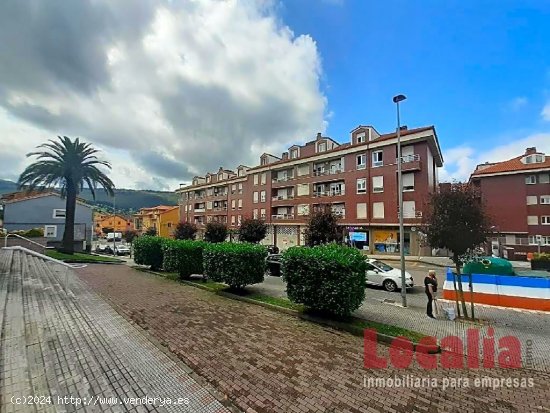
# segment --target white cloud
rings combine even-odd
[[[289,28],[281,24],[271,1],[206,0],[195,2],[144,1],[129,14],[129,2],[101,0],[90,3],[67,3],[53,0],[47,6],[24,0],[0,8],[0,38],[7,38],[16,31],[21,43],[0,50],[12,64],[0,68],[0,136],[25,136],[23,140],[2,142],[8,149],[0,155],[0,176],[13,177],[22,171],[24,154],[41,142],[56,135],[80,136],[102,148],[114,167],[112,177],[118,187],[174,187],[177,183],[222,166],[232,168],[241,163],[256,164],[262,151],[280,152],[293,142],[308,139],[326,128],[325,119],[326,99],[320,90],[321,60],[314,40],[308,36],[295,36]],[[55,38],[67,39],[62,45],[50,39],[48,33],[55,28],[59,33]],[[8,170],[4,161],[8,153],[12,161]],[[30,22],[24,25],[12,25],[13,20]]]
[[[439,178],[441,182],[455,181],[467,181],[477,165],[486,162],[496,162],[508,160],[523,154],[528,147],[536,147],[538,151],[550,154],[550,133],[535,133],[523,138],[517,139],[511,142],[483,150],[468,146],[461,146],[453,148],[443,152],[444,162],[444,167],[440,170]]]

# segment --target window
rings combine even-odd
[[[231,191],[231,193],[235,193],[237,188],[236,184],[232,184]]]
[[[404,213],[403,214],[403,218],[415,218],[415,201],[404,201],[403,204],[403,209]]]
[[[414,173],[404,173],[402,175],[403,191],[414,191]]]
[[[57,235],[57,226],[55,225],[46,225],[44,228],[44,236],[47,238],[55,238]]]
[[[528,244],[531,245],[538,245],[538,243],[536,237],[537,236],[529,236],[528,239]]]
[[[268,160],[267,156],[262,156],[261,159],[261,165],[266,165],[268,164]]]
[[[527,219],[527,224],[530,225],[538,225],[538,216],[528,216]]]
[[[362,155],[357,155],[356,160],[357,168],[355,169],[359,170],[367,168],[366,167],[366,154],[360,154]]]
[[[539,183],[550,183],[550,174],[541,174],[537,177],[539,178]]]
[[[212,201],[208,201],[206,204],[207,209],[210,210],[213,208],[213,203]]]
[[[366,178],[359,178],[361,179],[357,179],[357,194],[362,194],[366,193]]]
[[[384,217],[384,203],[382,202],[374,202],[373,205],[373,218],[376,219],[383,219]]]
[[[258,203],[258,192],[253,192],[253,203]]]
[[[258,209],[254,209],[253,212],[253,217],[254,219],[258,219]]]
[[[239,199],[238,202],[238,209],[242,209],[242,199]]]
[[[261,185],[265,185],[266,183],[266,174],[265,172],[261,174]]]
[[[541,245],[548,245],[546,246],[550,245],[550,236],[542,236],[541,243]]]
[[[366,219],[367,217],[367,204],[365,203],[357,203],[356,206],[356,215],[357,219]]]
[[[536,175],[529,175],[525,177],[526,184],[536,184]]]
[[[260,196],[260,202],[266,202],[266,191],[261,191]]]
[[[65,218],[66,216],[66,210],[64,209],[53,209],[53,218]]]
[[[240,183],[238,185],[238,193],[241,194],[243,193],[243,185],[244,184]]]
[[[541,216],[541,224],[544,225],[550,225],[550,216]]]
[[[527,195],[526,200],[527,205],[536,205],[537,203],[537,196],[528,196]]]
[[[242,215],[238,215],[237,220],[238,225],[240,226],[242,221]]]
[[[236,206],[236,200],[232,200],[231,202],[231,206],[232,210],[235,210]]]
[[[540,204],[543,205],[550,205],[550,195],[544,195],[540,196]]]
[[[364,133],[362,133],[357,135],[357,143],[362,143],[366,142],[366,134]]]
[[[376,151],[372,153],[372,167],[378,167],[383,166],[383,152],[381,151]]]
[[[297,207],[297,214],[300,216],[308,216],[309,214],[310,209],[310,205],[308,204],[299,204]]]
[[[259,178],[258,180],[258,174],[254,174],[253,177],[253,183],[254,185],[258,185]]]
[[[266,211],[265,209],[261,209],[260,212],[260,217],[261,219],[265,219],[266,217]]]
[[[318,152],[323,152],[327,150],[327,146],[326,142],[323,142],[318,144]]]
[[[383,176],[375,176],[373,177],[372,178],[372,189],[374,193],[384,192]]]
[[[293,149],[290,151],[290,155],[291,159],[295,159],[298,158],[299,154],[299,153],[298,149]]]
[[[231,216],[231,225],[235,225],[236,220],[236,216],[232,215],[234,216]]]
[[[206,178],[206,183],[210,183],[211,181],[211,176],[208,175]]]
[[[171,228],[172,227],[172,223],[170,222],[168,222],[167,225],[168,228]]]
[[[297,196],[305,196],[310,194],[310,188],[309,184],[298,184],[296,188],[297,190]]]
[[[309,175],[310,171],[310,169],[309,164],[302,164],[297,167],[297,174],[298,176],[302,176]]]

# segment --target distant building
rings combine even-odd
[[[550,155],[539,152],[533,147],[527,149],[525,153],[512,159],[502,162],[478,165],[470,178],[471,183],[479,189],[481,198],[487,209],[494,223],[494,232],[499,235],[494,237],[493,241],[499,241],[503,253],[511,259],[525,259],[527,253],[541,251],[550,252]]]
[[[122,215],[114,215],[102,214],[94,213],[94,230],[97,236],[102,236],[104,228],[110,228],[114,229],[114,232],[119,232],[123,233],[127,231],[133,230],[133,219]]]
[[[42,227],[48,246],[58,247],[61,243],[65,227],[66,201],[56,191],[46,191],[44,192],[18,192],[2,196],[1,201],[4,206],[4,227],[7,231],[26,230]],[[91,247],[92,234],[93,228],[92,207],[81,200],[77,200],[75,215],[74,234],[75,250],[80,251]]]
[[[155,207],[145,208],[140,209],[138,213],[133,215],[134,227],[138,234],[143,234],[150,228],[155,228],[157,232],[157,235],[164,237],[172,237],[175,227],[179,221],[179,206],[170,206],[160,205]]]
[[[182,220],[197,224],[200,236],[208,222],[221,222],[236,230],[244,218],[260,218],[268,224],[268,233],[263,242],[276,245],[282,249],[304,244],[304,231],[310,215],[317,210],[328,206],[338,215],[347,241],[358,248],[374,253],[399,254],[399,222],[397,176],[398,161],[402,163],[404,192],[403,214],[404,220],[404,246],[406,255],[430,254],[430,249],[423,247],[418,230],[429,194],[438,190],[438,168],[442,166],[443,161],[437,135],[433,126],[412,129],[402,128],[401,133],[402,150],[401,159],[397,159],[397,133],[380,134],[371,126],[358,126],[350,132],[350,142],[341,144],[319,133],[314,139],[302,145],[293,145],[280,157],[269,154],[263,154],[258,165],[252,168],[241,165],[234,171],[220,168],[217,172],[194,178],[191,185],[183,186],[177,191],[180,195],[180,214]]]

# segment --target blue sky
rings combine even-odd
[[[310,34],[316,42],[323,64],[323,90],[328,99],[329,123],[327,134],[340,140],[347,139],[350,130],[360,123],[373,124],[381,133],[395,129],[395,111],[391,98],[394,94],[403,93],[409,98],[402,106],[402,121],[410,127],[435,124],[443,151],[449,155],[447,170],[450,174],[460,168],[461,155],[473,158],[464,168],[471,168],[473,163],[484,159],[476,153],[493,151],[489,158],[510,157],[510,153],[524,150],[522,143],[541,143],[549,153],[550,136],[540,137],[550,131],[550,116],[544,119],[542,112],[550,97],[550,3],[543,1],[467,1],[441,0],[397,1],[304,0],[300,1],[285,1],[280,11],[283,21],[298,34]],[[505,145],[507,150],[497,150]]]

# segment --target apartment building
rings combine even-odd
[[[180,220],[179,207],[177,206],[170,206],[160,205],[155,207],[145,208],[141,208],[138,213],[133,215],[134,227],[138,234],[143,234],[150,228],[156,229],[158,235],[164,237],[172,237],[175,227]]]
[[[234,172],[220,168],[217,173],[194,178],[191,185],[183,186],[177,191],[180,195],[180,217],[182,221],[194,222],[201,228],[208,222],[216,221],[226,223],[229,228],[237,229],[242,219],[248,217],[264,219],[269,226],[268,235],[263,243],[276,245],[283,249],[304,243],[303,231],[311,213],[327,204],[338,215],[347,241],[354,246],[372,252],[394,254],[399,253],[397,170],[397,133],[380,134],[371,126],[359,126],[351,131],[349,143],[340,143],[319,133],[315,139],[300,145],[293,145],[280,157],[265,153],[260,158],[260,165],[253,167],[239,166]],[[442,166],[443,160],[434,126],[413,129],[402,128],[402,162],[404,190],[405,253],[418,254],[421,248],[418,226],[421,222],[423,206],[427,202],[429,194],[438,188],[438,168]]]
[[[526,149],[525,153],[512,159],[503,162],[482,164],[477,166],[470,178],[471,183],[479,189],[481,198],[494,224],[494,232],[498,235],[493,238],[493,244],[506,257],[510,259],[525,259],[528,252],[550,252],[550,157],[533,147]]]
[[[118,214],[113,216],[108,214],[100,213],[94,213],[94,231],[97,236],[102,236],[104,228],[110,228],[115,232],[119,232],[124,233],[124,232],[133,230],[133,219]]]

